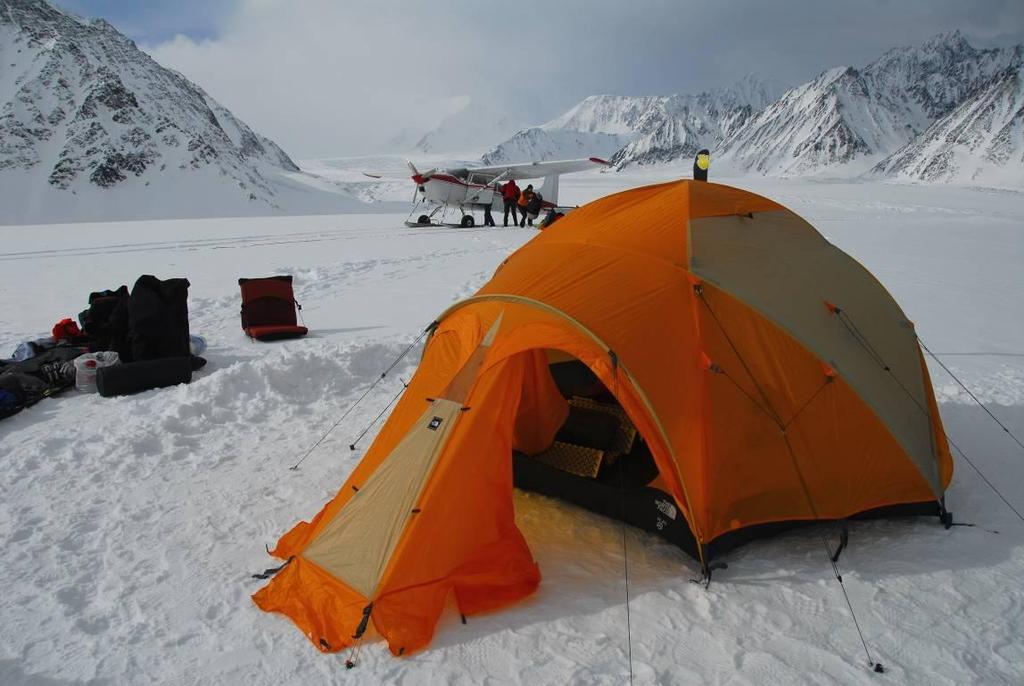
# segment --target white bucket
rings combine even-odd
[[[75,385],[78,390],[86,392],[97,392],[96,381],[97,370],[102,367],[112,366],[120,362],[118,353],[113,351],[103,351],[81,355],[74,360],[75,376]]]

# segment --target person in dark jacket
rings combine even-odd
[[[526,227],[528,207],[530,202],[534,195],[533,187],[530,183],[522,192],[518,200],[519,211],[521,216],[519,227]]]
[[[513,225],[518,224],[517,204],[520,194],[520,190],[514,179],[509,179],[501,188],[504,205],[504,226],[508,227],[509,214],[511,210]]]
[[[539,215],[543,202],[543,196],[539,193],[533,193],[527,205],[526,212],[526,218],[530,226],[533,226],[533,222]]]

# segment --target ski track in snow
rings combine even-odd
[[[278,564],[262,550],[296,522],[313,516],[357,463],[379,424],[350,452],[348,445],[394,395],[415,368],[415,349],[295,471],[288,470],[428,323],[453,301],[473,294],[505,256],[534,234],[520,229],[406,230],[397,215],[334,216],[0,228],[8,277],[0,288],[0,353],[84,308],[88,291],[132,283],[141,273],[189,277],[191,329],[209,338],[208,365],[192,384],[111,400],[69,392],[0,423],[0,542],[5,543],[5,592],[0,600],[0,684],[170,683],[621,684],[628,681],[623,575],[623,528],[614,522],[536,494],[516,493],[517,518],[541,567],[543,581],[537,594],[512,608],[460,622],[455,611],[447,611],[428,650],[396,660],[376,637],[365,646],[355,671],[344,670],[344,655],[321,655],[287,619],[260,612],[247,597],[263,584],[248,575]],[[803,530],[745,546],[730,554],[707,590],[690,582],[697,568],[681,551],[644,532],[627,527],[634,683],[641,684],[945,683],[1024,683],[1024,527],[968,465],[960,457],[948,501],[957,519],[978,525],[944,530],[932,519],[855,522],[840,564],[869,647],[889,673],[872,675],[815,531]],[[1024,436],[1024,330],[1014,312],[1024,311],[1024,236],[1012,218],[1022,216],[1024,196],[952,189],[751,179],[734,181],[791,206],[880,276],[936,353],[994,352],[942,358],[1018,436]],[[947,431],[1020,511],[1024,506],[1024,455],[938,366],[930,364]],[[239,328],[237,277],[292,272],[310,337],[265,345],[248,342]],[[566,177],[562,191],[572,203],[660,177],[641,173]]]

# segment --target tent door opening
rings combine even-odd
[[[697,558],[696,541],[679,506],[662,482],[658,468],[644,438],[635,427],[615,397],[583,362],[561,351],[546,350],[549,370],[556,386],[569,405],[568,416],[554,437],[554,442],[543,451],[530,455],[517,451],[513,451],[513,482],[517,488],[561,499],[601,515],[617,519],[660,536]]]

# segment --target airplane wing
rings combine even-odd
[[[592,157],[591,158],[557,161],[535,162],[470,168],[466,170],[476,178],[489,183],[488,178],[495,178],[500,175],[505,179],[532,179],[557,174],[562,174],[583,171],[607,166],[608,162],[600,158]]]

